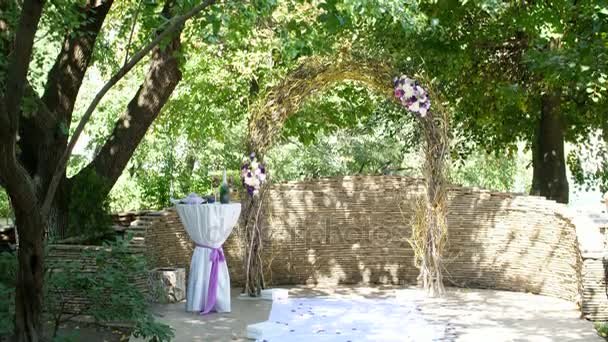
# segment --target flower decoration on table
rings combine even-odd
[[[414,114],[422,118],[426,117],[431,105],[429,96],[425,89],[420,86],[419,82],[404,75],[394,79],[394,86],[395,88],[394,93],[404,107]]]
[[[260,188],[265,181],[267,176],[266,171],[265,165],[257,160],[255,153],[251,153],[243,162],[241,166],[241,178],[243,187],[245,188],[250,196],[254,196],[258,193]]]

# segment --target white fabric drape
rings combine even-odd
[[[291,298],[286,300],[274,300],[268,321],[259,324],[249,325],[247,330],[249,337],[257,338],[256,342],[308,342],[312,341],[343,342],[355,341],[360,342],[423,342],[444,341],[449,322],[441,321],[431,322],[424,317],[414,303],[389,299]]]
[[[240,203],[222,204],[176,204],[176,208],[180,218],[189,236],[197,245],[212,247],[208,248],[196,246],[192,258],[188,281],[186,311],[201,312],[205,306],[209,289],[210,274],[212,265],[210,258],[213,248],[220,248],[230,234],[239,217],[241,208]],[[230,312],[231,308],[230,297],[230,280],[227,265],[225,261],[219,264],[217,288],[217,299],[213,311],[220,312]]]

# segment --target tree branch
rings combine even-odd
[[[10,12],[16,11],[17,2],[11,1],[2,0],[0,3],[0,47],[1,51],[5,56],[9,56],[12,50],[13,42],[11,31],[11,26],[8,18],[13,14]]]
[[[32,91],[33,99],[37,104],[37,108],[30,113],[22,112],[19,130],[20,140],[18,144],[20,149],[19,160],[31,175],[36,175],[38,196],[43,199],[55,169],[68,141],[68,132],[75,103],[87,69],[92,59],[96,41],[104,21],[113,3],[113,0],[88,0],[69,6],[69,11],[73,11],[79,15],[79,21],[70,33],[64,36],[61,47],[50,70],[43,95],[39,96]],[[54,4],[59,7],[67,5]]]
[[[98,104],[107,92],[120,80],[144,57],[163,40],[168,37],[182,26],[186,21],[200,12],[209,6],[215,3],[215,0],[206,0],[201,4],[197,5],[185,14],[171,19],[170,23],[167,28],[145,47],[132,56],[129,62],[118,71],[102,88],[95,97],[83,115],[58,164],[44,199],[41,212],[44,218],[48,215],[52,201],[60,181],[61,176],[65,171],[69,157],[79,137]]]
[[[8,72],[6,82],[6,88],[4,96],[6,103],[5,113],[0,113],[9,117],[3,120],[9,123],[10,134],[15,134],[18,130],[19,112],[21,101],[23,96],[33,48],[34,39],[42,12],[44,0],[26,0],[23,5],[22,9],[21,18],[17,29],[13,53],[9,56]]]
[[[106,0],[99,4],[99,0],[90,0],[79,11],[86,15],[82,21],[81,25],[65,37],[62,47],[49,74],[48,79],[42,101],[51,112],[55,113],[58,120],[63,120],[68,127],[78,93],[92,57],[96,40],[107,15],[113,3],[113,0]]]
[[[32,113],[20,110],[19,131],[20,140],[17,143],[19,150],[19,161],[28,172],[31,175],[37,174],[39,170],[39,165],[44,165],[52,170],[53,165],[41,160],[43,158],[49,158],[54,156],[54,151],[50,149],[41,146],[44,142],[52,140],[58,131],[59,121],[54,112],[49,111],[45,104],[30,84],[25,84],[25,95],[36,104],[36,108]],[[40,180],[42,180],[42,175],[38,174]],[[42,188],[38,187],[39,191]]]
[[[47,132],[55,130],[59,122],[59,121],[55,113],[50,111],[49,109],[36,92],[29,82],[27,82],[25,90],[25,95],[33,99],[36,105],[37,116],[32,118],[36,127],[40,133]],[[23,113],[21,113],[21,120],[25,119],[24,118]],[[42,115],[41,118],[37,115]],[[26,137],[22,137],[23,140]]]
[[[112,133],[106,140],[99,152],[92,161],[75,176],[70,180],[76,184],[81,177],[86,177],[91,170],[104,179],[104,186],[99,190],[107,195],[123,171],[138,145],[145,135],[148,129],[157,117],[180,81],[182,76],[177,55],[181,49],[180,30],[178,30],[170,43],[163,50],[158,46],[153,50],[149,68],[139,89],[128,105],[126,111],[116,122]],[[174,16],[172,12],[175,1],[167,0],[161,14],[167,21]]]
[[[27,172],[16,159],[15,144],[2,141],[0,144],[0,178],[11,199],[12,203],[25,211],[30,211],[35,210],[38,200],[33,180],[29,176]]]
[[[148,129],[157,117],[180,81],[182,76],[176,54],[181,49],[180,34],[176,35],[163,51],[160,47],[155,48],[146,76],[139,89],[128,105],[126,111],[116,122],[112,133],[92,162],[84,168],[82,174],[86,176],[88,170],[94,169],[96,174],[105,178],[104,187],[99,190],[108,193],[126,166],[133,153],[145,135]],[[74,180],[79,177],[82,173],[79,173]]]
[[[138,1],[138,6],[136,9],[133,20],[127,45],[126,48],[125,55],[125,59],[123,65],[123,66],[126,65],[128,61],[129,53],[132,42],[133,37],[137,22],[138,17],[140,12],[143,0]]]
[[[38,202],[33,181],[29,176],[27,172],[16,159],[16,150],[17,134],[19,127],[19,117],[21,100],[25,91],[26,80],[33,48],[34,39],[44,4],[44,0],[26,0],[23,5],[20,19],[15,38],[14,48],[9,57],[9,63],[7,68],[6,87],[0,101],[0,177],[12,201],[23,210],[32,210]]]
[[[19,5],[17,1],[4,1],[0,0],[0,52],[7,56],[11,56],[13,52],[14,42],[14,38],[12,30],[14,29],[8,19],[15,12],[20,10]],[[29,81],[25,85],[24,96],[31,98],[36,102],[39,111],[41,111],[45,119],[34,122],[37,124],[36,128],[37,134],[41,133],[46,130],[56,127],[56,120],[55,115],[48,110],[34,90]],[[9,135],[8,130],[4,131],[1,128],[8,129],[9,124],[8,117],[0,116],[0,133],[3,135]],[[19,123],[21,129],[23,125],[28,125],[28,118],[24,116],[22,111]],[[7,72],[5,65],[2,72]],[[0,82],[4,83],[7,79],[4,79]],[[1,83],[0,88],[6,85]],[[39,41],[35,40],[34,45]],[[3,108],[3,112],[7,110]]]

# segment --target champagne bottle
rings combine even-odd
[[[223,180],[219,190],[220,196],[220,203],[225,204],[229,203],[230,201],[230,190],[227,181],[227,176],[226,171],[224,168],[223,175]]]

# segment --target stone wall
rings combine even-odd
[[[264,253],[267,280],[273,285],[304,284],[416,284],[418,270],[414,264],[414,253],[407,240],[411,234],[410,223],[416,202],[422,197],[424,187],[421,179],[390,177],[351,177],[319,179],[273,185],[266,198]],[[447,283],[456,286],[499,289],[537,293],[572,300],[579,300],[583,283],[581,276],[583,262],[578,246],[575,226],[561,214],[564,206],[543,198],[458,187],[449,190],[449,244],[446,257]],[[192,248],[173,209],[159,213],[147,213],[159,219],[147,225],[146,247],[155,267],[175,266],[188,267]],[[224,246],[233,284],[240,285],[243,281],[241,229],[237,226]]]
[[[147,211],[120,213],[113,216],[114,225],[117,232],[131,234],[133,238],[130,247],[131,252],[146,258],[149,271],[157,268],[174,267],[184,268],[188,272],[193,246],[174,211],[167,210],[165,211]],[[56,244],[50,246],[49,254],[46,263],[52,268],[54,264],[67,260],[78,262],[82,273],[92,273],[96,271],[95,260],[87,256],[86,251],[97,250],[104,247],[95,246]],[[68,296],[65,313],[77,313],[88,304],[88,299],[81,294],[73,293]],[[135,279],[136,284],[145,294],[151,294],[155,290],[150,287],[149,278],[144,279]]]
[[[172,208],[161,211],[147,211],[122,213],[114,215],[114,222],[126,227],[134,236],[134,246],[142,248],[147,259],[148,266],[151,270],[155,268],[176,267],[184,268],[188,274],[194,246],[183,227],[175,210]],[[233,274],[231,274],[233,284],[243,284],[242,260],[243,256],[240,246],[240,229],[236,226],[230,239],[225,243],[224,248],[229,267]]]
[[[148,212],[137,217],[138,218],[130,223],[129,230],[135,233],[139,238],[138,243],[145,247],[145,253],[149,268],[179,267],[185,269],[188,273],[193,248],[193,244],[181,224],[175,211],[171,210],[167,210],[159,212]]]
[[[264,253],[267,280],[273,285],[304,284],[415,284],[418,274],[412,250],[407,240],[410,235],[410,222],[415,205],[423,193],[423,182],[418,179],[388,176],[384,177],[349,177],[321,179],[272,185],[266,198]],[[571,212],[563,205],[539,197],[454,187],[449,190],[449,244],[446,256],[446,282],[450,285],[479,288],[490,288],[537,293],[577,301],[587,318],[594,320],[608,319],[608,300],[606,294],[604,240],[600,230],[579,214]],[[133,245],[146,255],[150,268],[165,267],[183,267],[188,271],[193,247],[173,209],[158,212],[126,213],[115,218],[137,237]],[[224,246],[233,286],[243,284],[242,230],[237,226]]]
[[[607,273],[608,263],[606,251],[608,251],[605,238],[606,222],[599,222],[595,219],[587,215],[565,211],[563,214],[565,218],[576,224],[579,247],[583,261],[581,273],[582,283],[582,294],[581,309],[587,318],[594,321],[608,321],[608,300]]]
[[[96,251],[105,248],[100,246],[70,245],[51,245],[49,251],[48,257],[45,261],[48,267],[52,268],[58,263],[69,261],[77,262],[81,273],[86,274],[91,274],[97,271],[96,261],[93,256],[87,255],[87,251]],[[81,293],[71,293],[65,296],[66,300],[64,309],[65,313],[78,313],[90,303],[87,297]],[[133,279],[137,287],[139,287],[144,294],[149,294],[148,279]],[[142,255],[142,249],[136,247],[132,249],[132,253]]]
[[[265,241],[267,257],[271,263],[267,278],[278,284],[332,284],[347,283],[416,284],[418,271],[414,264],[413,251],[407,241],[411,233],[410,222],[416,202],[424,190],[422,180],[397,177],[345,177],[274,185],[267,197],[267,224],[269,235]],[[538,197],[509,194],[455,187],[449,191],[449,246],[446,257],[447,282],[459,286],[500,289],[538,293],[573,300],[579,295],[581,282],[579,275],[582,262],[579,254],[575,229],[571,223],[556,214],[561,205]]]

